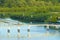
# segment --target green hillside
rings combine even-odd
[[[31,22],[29,21],[36,22],[51,22],[56,23],[58,19],[59,16],[60,18],[60,0],[0,0],[0,17],[2,18],[6,18],[7,17],[21,21],[25,22],[23,21],[27,22]],[[32,14],[32,18],[31,16]]]

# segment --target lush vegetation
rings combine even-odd
[[[0,0],[0,17],[2,18],[6,18],[7,17],[21,21],[26,22],[32,22],[30,21],[35,22],[47,22],[45,23],[50,22],[56,23],[58,19],[56,18],[60,17],[60,0]]]

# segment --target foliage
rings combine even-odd
[[[3,18],[8,17],[14,19],[16,19],[20,21],[24,21],[28,22],[26,21],[30,22],[30,21],[34,22],[38,21],[36,22],[57,22],[57,17],[59,17],[60,15],[59,16],[60,12],[60,0],[0,0],[0,17]],[[30,16],[33,15],[33,17]],[[52,15],[52,19],[51,17]]]

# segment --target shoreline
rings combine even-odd
[[[33,24],[53,24],[60,25],[60,23],[52,23],[46,22],[48,23],[44,22],[31,22],[33,21],[29,22],[25,22],[25,21],[22,23]],[[12,18],[0,18],[0,19],[4,19],[2,20],[6,19],[10,19]],[[12,20],[18,21],[21,22],[23,21],[20,21],[16,19],[17,20],[13,19]]]

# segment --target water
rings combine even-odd
[[[19,22],[15,20],[7,19],[0,19],[0,40],[60,40],[60,32],[55,30],[45,30],[47,29],[42,26],[32,25],[30,25],[25,23]],[[8,28],[10,31],[10,33],[7,32]],[[30,31],[28,31],[29,25],[30,27]],[[20,24],[24,24],[22,25],[17,25],[18,23]],[[18,32],[18,29],[20,29],[20,32]]]

